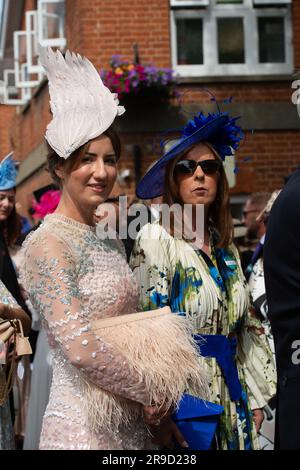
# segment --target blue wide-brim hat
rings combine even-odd
[[[153,166],[144,176],[139,183],[136,190],[137,197],[141,199],[151,199],[162,195],[164,187],[165,171],[167,163],[174,158],[198,143],[203,142],[210,143],[219,156],[224,160],[226,156],[232,155],[237,148],[239,143],[243,136],[242,129],[234,124],[239,117],[231,118],[226,112],[210,113],[206,116],[201,112],[187,123],[187,124],[181,131],[181,136],[176,142]]]
[[[12,158],[13,152],[12,152],[5,157],[3,159],[0,163],[0,191],[10,190],[11,189],[15,188],[16,184],[17,170],[17,162],[15,162]]]

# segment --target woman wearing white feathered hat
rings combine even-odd
[[[103,84],[96,69],[86,58],[67,52],[64,58],[60,52],[49,49],[40,51],[41,62],[48,76],[53,119],[47,127],[46,136],[50,149],[48,158],[49,170],[62,191],[61,200],[54,214],[47,216],[42,224],[24,243],[25,261],[23,273],[23,282],[33,306],[41,314],[53,355],[53,381],[49,401],[43,421],[40,449],[145,449],[149,437],[146,426],[158,424],[164,413],[176,405],[188,384],[192,390],[205,389],[205,382],[197,353],[184,319],[176,318],[164,310],[152,313],[149,317],[132,316],[128,324],[126,315],[137,310],[138,288],[119,244],[112,240],[101,240],[97,235],[93,217],[96,207],[109,196],[117,175],[117,162],[120,156],[120,140],[111,126],[116,116],[124,113],[124,108],[119,106],[116,97]],[[183,438],[179,435],[179,442],[184,445]]]

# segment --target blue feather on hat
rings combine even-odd
[[[0,191],[10,190],[11,189],[15,188],[16,184],[17,170],[17,164],[12,158],[13,152],[12,152],[6,156],[0,163]]]

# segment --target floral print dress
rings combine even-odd
[[[205,364],[209,374],[211,401],[222,405],[224,409],[217,433],[217,448],[235,450],[258,449],[259,445],[251,410],[264,407],[276,391],[274,362],[262,326],[249,307],[249,298],[247,285],[242,272],[239,256],[236,248],[233,244],[226,249],[213,248],[210,258],[200,250],[196,250],[184,240],[171,237],[158,222],[144,226],[138,235],[130,261],[131,266],[140,285],[140,306],[144,311],[169,305],[174,313],[186,315],[192,324],[194,333],[201,334],[235,336],[237,340],[236,361],[239,378],[242,388],[242,396],[237,402],[231,401],[228,389],[220,368],[215,358],[205,358]]]

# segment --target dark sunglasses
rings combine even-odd
[[[221,165],[221,162],[217,160],[205,160],[197,162],[198,161],[192,160],[182,160],[176,163],[175,167],[176,171],[182,174],[194,174],[198,165],[200,166],[202,170],[205,175],[212,175],[216,174],[219,170]]]

